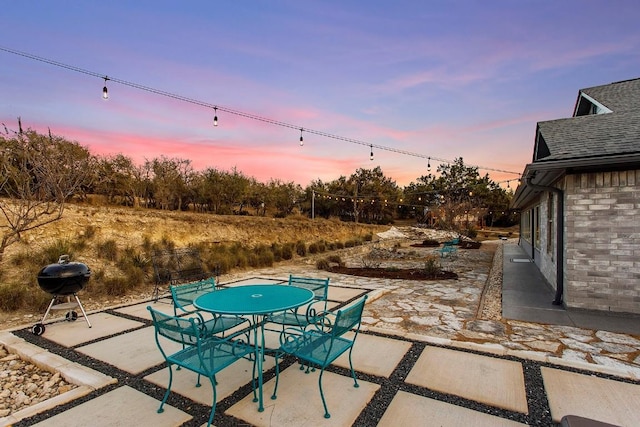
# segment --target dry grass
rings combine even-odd
[[[279,261],[306,255],[311,252],[320,252],[327,246],[341,247],[351,242],[369,240],[375,233],[388,230],[388,226],[363,225],[330,220],[295,217],[280,219],[268,217],[230,216],[177,212],[169,212],[141,209],[69,205],[61,220],[24,234],[21,242],[7,248],[0,270],[0,312],[10,312],[21,308],[38,312],[50,297],[37,286],[37,272],[43,266],[57,261],[59,254],[71,254],[71,260],[86,263],[94,273],[85,292],[97,298],[107,298],[135,293],[155,280],[149,258],[155,249],[194,246],[199,247],[208,271],[219,265],[224,272],[253,267],[267,266]]]

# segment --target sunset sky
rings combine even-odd
[[[161,156],[191,160],[194,169],[238,170],[265,183],[272,178],[305,186],[317,179],[330,181],[364,168],[379,167],[402,187],[427,173],[427,157],[431,157],[432,173],[441,162],[459,157],[496,181],[516,180],[532,156],[536,122],[571,116],[579,89],[640,77],[640,3],[636,0],[472,0],[322,1],[288,0],[260,1],[24,1],[3,1],[0,47],[66,65],[69,69],[0,49],[0,121],[14,131],[20,116],[24,127],[63,136],[88,147],[94,155],[125,154],[139,163]],[[100,75],[196,101],[187,102],[111,81],[107,82],[110,98],[102,101],[103,80]],[[218,111],[219,126],[213,127],[213,105],[293,126],[288,127]],[[339,137],[335,139],[303,131],[304,146],[299,146],[300,127]],[[374,161],[368,159],[373,145]]]

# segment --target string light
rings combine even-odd
[[[370,155],[370,160],[373,161],[374,159],[373,149],[373,145],[370,145],[370,150],[371,148]]]
[[[107,80],[137,89],[200,106],[218,109],[227,113],[254,120],[278,126],[294,129],[300,129],[299,126],[260,116],[221,106],[215,106],[209,103],[135,83],[115,78],[109,78],[98,73],[31,54],[0,46],[0,50],[9,53],[69,70],[88,75],[105,79],[105,85],[103,89],[103,98],[108,100],[108,93],[106,85]],[[424,155],[417,153],[380,145],[375,145],[378,149],[399,154],[411,156],[419,158],[428,158],[429,164],[431,158],[442,163],[452,164],[456,161]],[[370,145],[371,150],[374,145],[363,141],[311,129],[305,129],[306,132],[332,139],[349,143],[363,145]],[[467,165],[478,169],[518,175],[521,173],[477,165]],[[214,127],[216,121],[214,116]]]
[[[427,169],[429,173],[431,170],[431,166],[430,161],[431,157],[428,157],[428,160]]]
[[[303,128],[300,128],[300,135],[299,142],[300,146],[303,146],[304,145],[303,132]]]
[[[102,93],[102,97],[104,100],[108,100],[109,98],[107,86],[106,87],[107,82],[109,79],[106,75],[104,78],[104,85]]]
[[[214,106],[214,118],[213,123],[214,127],[217,127],[218,125],[217,106]]]

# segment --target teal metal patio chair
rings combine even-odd
[[[173,316],[154,310],[151,306],[147,307],[151,314],[155,331],[155,338],[157,345],[167,364],[169,371],[169,379],[167,389],[157,412],[161,413],[170,393],[173,377],[173,365],[190,370],[198,374],[196,386],[200,386],[200,377],[204,376],[210,379],[213,391],[212,407],[207,426],[211,425],[215,413],[217,398],[215,374],[237,361],[243,358],[250,360],[255,351],[254,347],[247,342],[237,338],[237,334],[224,338],[210,336],[198,317],[191,317],[187,318]],[[182,350],[169,354],[164,347],[168,342],[161,337],[183,345]]]
[[[194,314],[200,321],[206,330],[208,335],[222,334],[224,336],[225,332],[240,325],[244,324],[248,328],[250,324],[249,320],[240,316],[228,315],[212,315],[213,319],[205,320],[201,312],[193,307],[193,303],[196,298],[203,294],[216,291],[216,283],[214,278],[210,277],[205,279],[189,283],[169,286],[173,302],[175,316],[187,314]]]
[[[295,357],[308,367],[306,373],[309,373],[309,367],[320,368],[318,383],[321,397],[325,412],[324,418],[331,418],[328,410],[322,385],[322,379],[325,369],[341,355],[348,350],[351,374],[354,381],[354,387],[359,387],[352,362],[352,350],[360,329],[362,314],[367,297],[366,295],[355,303],[335,312],[327,312],[315,317],[317,321],[309,324],[303,329],[299,328],[287,328],[280,334],[280,351],[275,353],[276,365],[276,381],[272,398],[276,400],[279,377],[279,358],[285,353]],[[343,335],[350,331],[356,332],[353,338],[348,338]]]
[[[307,305],[302,307],[272,314],[268,317],[268,322],[282,325],[283,330],[288,326],[298,326],[303,327],[310,323],[310,321],[320,313],[326,312],[327,308],[328,286],[329,288],[330,278],[312,278],[289,275],[288,285],[309,289],[314,293],[313,301]]]

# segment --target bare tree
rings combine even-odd
[[[5,135],[0,135],[0,211],[4,218],[0,219],[0,262],[7,247],[19,241],[23,233],[53,222],[62,218],[65,202],[84,186],[89,184],[92,169],[93,159],[87,149],[74,142],[70,142],[61,137],[51,135],[45,136],[30,129],[23,133],[21,124],[19,132],[9,131],[4,125]]]

